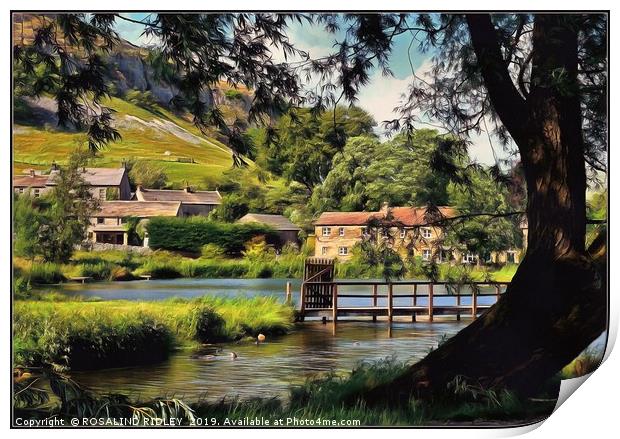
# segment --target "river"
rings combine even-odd
[[[318,374],[330,372],[344,373],[350,371],[361,362],[374,362],[391,356],[401,361],[412,361],[422,358],[445,337],[450,337],[465,326],[466,322],[394,322],[390,330],[387,322],[352,321],[340,323],[333,334],[331,324],[324,325],[317,321],[308,321],[300,325],[289,335],[268,339],[264,344],[234,343],[208,348],[200,354],[181,350],[166,361],[154,365],[83,372],[72,372],[72,377],[78,382],[96,391],[125,393],[140,399],[162,396],[173,396],[192,401],[203,399],[215,400],[225,396],[242,398],[275,396],[286,397],[290,387]],[[294,300],[298,298],[300,281],[281,279],[176,279],[124,282],[68,284],[44,288],[67,294],[101,298],[105,300],[160,300],[171,297],[195,297],[204,295],[233,296],[272,295],[284,300],[287,281],[293,282]],[[442,289],[434,300],[450,304],[455,298],[448,296],[441,297]],[[395,295],[408,291],[411,287],[399,286],[394,289]],[[344,291],[360,291],[360,287],[344,287]],[[351,299],[367,304],[368,299]],[[423,305],[426,299],[420,298],[418,304]],[[230,352],[235,352],[238,357],[233,359]],[[463,304],[468,304],[468,298],[463,297]],[[481,301],[493,298],[480,297]]]

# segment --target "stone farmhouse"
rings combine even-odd
[[[135,193],[131,192],[127,170],[124,166],[119,168],[83,168],[82,176],[94,198],[100,200],[99,210],[93,214],[87,232],[87,242],[120,245],[128,245],[127,218],[136,218],[143,223],[150,218],[158,216],[178,216],[207,215],[222,202],[219,191],[194,191],[187,187],[182,190],[145,189],[138,185]],[[27,174],[14,176],[13,181],[14,192],[19,194],[28,193],[35,197],[40,197],[54,188],[59,171],[58,166],[54,165],[48,174],[43,174],[39,171],[29,170]],[[148,236],[143,244],[148,247]]]
[[[181,203],[169,201],[132,201],[120,200],[118,201],[106,201],[101,203],[97,212],[91,217],[89,226],[87,229],[87,240],[93,243],[98,243],[122,245],[128,245],[129,232],[127,218],[136,218],[143,223],[153,217],[173,217],[182,216],[182,212]],[[145,237],[144,246],[148,247],[148,237]]]
[[[177,202],[182,203],[181,210],[182,216],[202,215],[206,216],[221,203],[222,197],[218,191],[193,191],[188,185],[182,190],[170,190],[146,189],[138,184],[135,194],[133,198],[138,201],[146,201]]]
[[[129,200],[132,195],[126,168],[123,167],[119,168],[82,168],[82,177],[88,186],[94,198],[101,200]],[[38,197],[52,190],[55,185],[59,171],[56,165],[52,165],[52,168],[48,174],[41,174],[40,172],[30,169],[26,175],[13,176],[13,188],[16,193],[22,193],[29,192],[33,197]]]
[[[434,221],[428,221],[426,207],[390,207],[384,203],[381,210],[376,212],[325,212],[314,222],[315,234],[315,256],[345,260],[351,259],[353,247],[365,240],[389,239],[391,245],[403,256],[418,256],[427,261],[445,262],[452,261],[467,263],[476,263],[480,256],[449,247],[444,244],[445,231],[442,226],[430,224]],[[507,251],[493,253],[488,256],[487,262],[500,263],[519,263],[520,250],[512,249]],[[457,214],[455,209],[450,207],[438,207],[441,217],[449,218]],[[527,227],[523,232],[527,235]]]
[[[259,223],[264,224],[276,230],[279,238],[279,245],[282,246],[288,243],[288,244],[299,245],[299,238],[298,236],[301,228],[292,223],[289,219],[282,215],[249,213],[236,221],[239,223]]]

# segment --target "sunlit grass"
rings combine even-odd
[[[163,301],[92,301],[43,296],[38,300],[19,300],[14,302],[14,334],[16,363],[29,366],[45,364],[55,364],[82,369],[108,367],[162,360],[175,348],[183,346],[193,346],[199,343],[236,340],[246,337],[255,337],[258,333],[271,334],[283,334],[292,328],[293,316],[292,308],[269,297],[223,299],[210,297],[196,298],[191,300],[175,298]]]

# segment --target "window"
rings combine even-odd
[[[348,255],[348,247],[339,247],[339,249],[338,253],[340,256],[344,256]]]
[[[327,255],[328,247],[321,247],[321,255]]]
[[[104,200],[106,199],[106,188],[100,188],[99,191],[99,199]]]
[[[323,227],[322,230],[322,235],[325,236],[330,236],[331,234],[331,227]]]
[[[431,229],[428,227],[423,227],[419,230],[421,231],[421,236],[424,238],[430,238],[431,236]]]
[[[507,254],[507,263],[514,264],[516,259],[516,252],[514,251],[508,251]]]
[[[403,228],[401,228],[400,231],[400,237],[401,239],[405,238],[406,234],[406,230]]]
[[[104,218],[102,217],[97,217],[97,224],[103,224],[104,222]]]
[[[424,249],[422,252],[422,256],[423,260],[430,260],[431,258],[431,250],[429,249]]]
[[[470,263],[468,264],[474,263],[475,259],[475,255],[474,254],[467,252],[469,253],[464,254],[462,258],[462,262],[465,263]]]
[[[345,232],[345,231],[344,227],[340,227],[339,230],[339,236],[342,236],[340,237],[344,236]]]
[[[40,195],[40,189],[36,188],[34,188],[33,193],[35,198],[38,198]]]

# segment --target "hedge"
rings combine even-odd
[[[244,248],[246,242],[257,236],[264,236],[268,243],[277,243],[278,236],[275,230],[265,225],[254,223],[247,223],[243,224],[215,222],[203,217],[196,216],[181,218],[159,217],[151,219],[146,226],[149,238],[149,244],[150,248],[180,251],[200,252],[202,247],[207,244],[215,244],[224,249],[228,254],[235,255],[240,253]]]

